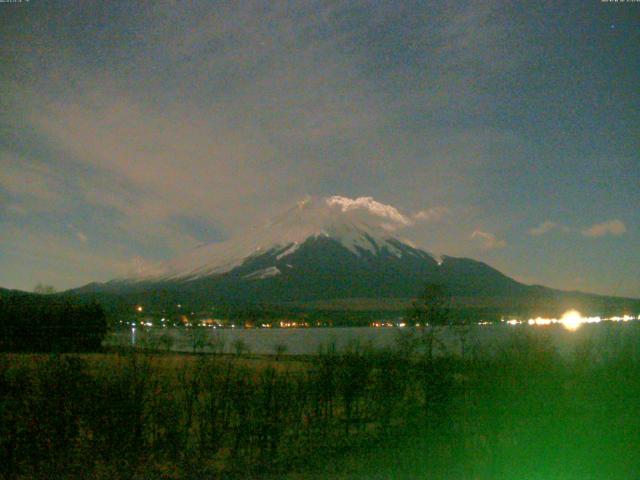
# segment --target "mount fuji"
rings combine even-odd
[[[433,255],[394,235],[396,227],[410,224],[411,220],[392,207],[377,202],[368,196],[354,200],[337,196],[320,199],[308,198],[261,227],[251,230],[239,238],[198,247],[184,255],[129,278],[116,279],[102,284],[93,283],[72,291],[79,294],[92,293],[115,294],[138,298],[188,299],[194,305],[205,305],[217,302],[286,305],[325,304],[337,301],[348,307],[349,303],[368,301],[376,304],[415,297],[426,283],[442,283],[459,303],[512,309],[552,298],[556,301],[571,294],[547,288],[519,283],[486,264],[472,259]],[[608,298],[574,292],[571,296],[594,300]]]

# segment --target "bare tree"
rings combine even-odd
[[[248,354],[250,350],[248,345],[243,339],[239,338],[232,342],[232,346],[237,356],[241,356],[245,354]]]
[[[159,338],[159,342],[165,350],[167,352],[171,351],[172,348],[174,344],[174,339],[171,335],[170,333],[166,332]]]
[[[275,345],[274,344],[274,349],[275,357],[276,361],[279,361],[282,356],[286,353],[287,349],[287,345],[280,343]]]
[[[219,354],[225,353],[224,352],[226,344],[226,339],[220,329],[214,329],[213,335],[210,338],[210,346],[214,353]]]
[[[189,334],[189,338],[193,353],[197,353],[198,350],[202,350],[209,344],[208,340],[208,335],[206,329],[199,327],[195,326],[190,328]]]
[[[409,322],[414,325],[418,324],[425,327],[423,331],[422,339],[429,359],[433,357],[433,350],[435,338],[436,327],[450,325],[451,298],[449,293],[444,285],[434,283],[430,283],[425,285],[417,299],[413,302],[412,306],[407,315]]]

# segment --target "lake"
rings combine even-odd
[[[421,333],[422,329],[408,328],[372,328],[368,327],[245,329],[217,328],[182,328],[138,327],[134,329],[111,333],[104,342],[106,346],[152,348],[164,349],[168,347],[160,339],[164,336],[169,339],[171,351],[193,352],[194,338],[208,345],[197,350],[211,353],[218,352],[233,353],[235,349],[234,342],[241,340],[252,354],[273,354],[281,344],[289,355],[306,355],[318,353],[319,349],[334,344],[339,351],[355,343],[380,348],[395,346],[400,336]],[[438,353],[449,352],[459,354],[464,343],[466,352],[477,350],[485,352],[497,351],[517,335],[529,333],[552,345],[563,355],[571,353],[579,346],[591,341],[602,351],[619,348],[625,345],[637,354],[640,349],[640,321],[614,323],[608,322],[581,325],[576,331],[567,330],[560,325],[549,325],[545,326],[496,324],[470,326],[464,334],[452,327],[441,327],[436,329],[435,335],[441,346]]]

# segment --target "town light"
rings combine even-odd
[[[576,331],[580,327],[583,322],[582,315],[576,310],[569,310],[564,313],[561,318],[560,321],[565,328],[570,331]]]

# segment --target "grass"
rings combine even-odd
[[[417,342],[400,342],[397,349],[374,350],[353,345],[341,353],[330,348],[308,359],[172,354],[111,353],[49,356],[45,355],[5,354],[0,357],[0,478],[271,478],[304,479],[327,478],[532,479],[633,479],[640,470],[640,358],[637,332],[610,348],[591,343],[582,344],[571,357],[560,357],[545,339],[516,332],[510,342],[499,351],[431,359]]]

